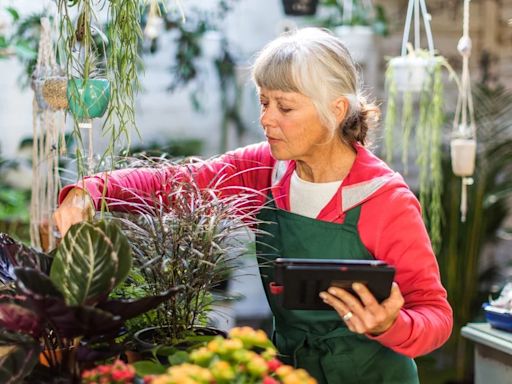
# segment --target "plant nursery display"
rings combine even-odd
[[[92,369],[84,371],[82,375],[83,383],[119,383],[132,384],[138,382],[136,378],[141,378],[146,384],[182,384],[186,383],[195,384],[231,383],[244,384],[316,384],[315,380],[304,369],[295,369],[291,366],[283,364],[279,359],[276,349],[262,330],[255,330],[249,327],[235,327],[229,333],[229,338],[217,337],[202,345],[188,351],[181,351],[169,357],[169,363],[165,364],[149,361],[142,361],[136,362],[132,365],[117,361],[112,364],[102,365]]]
[[[442,175],[441,162],[442,130],[444,123],[444,90],[442,71],[444,67],[456,78],[455,74],[444,57],[435,54],[430,24],[430,16],[427,12],[425,0],[409,0],[401,51],[401,56],[390,59],[386,73],[387,103],[384,125],[386,161],[392,162],[397,138],[401,137],[400,144],[402,148],[401,158],[406,172],[409,152],[409,141],[415,127],[417,162],[419,169],[419,189],[420,201],[423,207],[423,215],[428,227],[433,247],[438,250],[441,243],[441,215]],[[428,51],[420,47],[420,23],[423,19],[428,46]],[[414,17],[414,46],[409,43],[410,28]],[[399,98],[402,94],[401,117],[398,117]],[[398,127],[402,128],[400,134],[396,133]]]
[[[56,250],[50,254],[44,254],[15,241],[6,234],[0,234],[0,289],[2,293],[0,300],[0,340],[2,347],[0,362],[0,381],[4,383],[33,382],[43,383],[76,382],[85,366],[114,356],[123,351],[124,346],[117,341],[125,321],[151,309],[173,296],[182,288],[169,286],[165,292],[135,300],[115,300],[109,298],[110,292],[126,279],[131,267],[131,254],[127,239],[115,224],[104,221],[93,223],[86,222],[74,225],[64,237]]]

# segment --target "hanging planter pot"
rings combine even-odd
[[[374,33],[372,27],[361,25],[342,25],[334,28],[334,32],[341,40],[347,48],[356,62],[367,62],[369,57],[375,52],[374,45]]]
[[[395,57],[390,60],[389,65],[391,68],[393,80],[397,90],[401,92],[421,92],[426,80],[430,75],[432,69],[435,64],[435,60],[427,58],[409,55],[411,56],[403,56]]]
[[[287,15],[296,16],[315,15],[318,3],[318,0],[282,0],[283,5],[284,9],[284,13]]]
[[[471,176],[474,172],[475,168],[476,150],[476,139],[471,139],[457,138],[451,140],[450,144],[451,152],[452,169],[454,174],[460,177],[467,177]]]
[[[68,81],[67,88],[67,97],[69,108],[75,117],[82,120],[102,117],[106,110],[110,99],[110,82],[105,79],[88,79],[84,81],[83,79],[72,79]]]
[[[62,76],[54,76],[46,79],[42,85],[42,95],[45,102],[52,110],[67,109],[68,103],[66,92],[68,79]]]

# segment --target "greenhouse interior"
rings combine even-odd
[[[0,383],[196,384],[512,384],[512,0],[0,0],[0,257]]]

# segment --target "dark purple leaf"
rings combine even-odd
[[[182,286],[172,288],[160,295],[148,297],[136,300],[111,300],[103,303],[99,303],[96,307],[102,309],[120,317],[124,320],[130,319],[148,311],[156,307],[163,302],[169,300],[185,288]]]
[[[3,302],[5,303],[0,303],[0,326],[10,331],[29,334],[37,338],[40,334],[41,330],[41,321],[37,314],[29,309],[15,303]]]
[[[62,294],[57,290],[48,276],[37,270],[32,268],[15,268],[16,281],[19,291],[27,296],[36,297],[46,297],[63,298]]]
[[[78,362],[90,362],[103,361],[120,354],[120,353],[124,352],[125,349],[123,345],[114,343],[112,344],[104,345],[100,347],[92,347],[81,345],[77,348],[76,353],[76,358]]]
[[[45,254],[37,251],[22,244],[17,242],[5,233],[0,233],[0,282],[4,284],[14,280],[14,267],[27,267],[36,269],[48,274],[50,269],[52,258]]]
[[[0,330],[0,382],[4,384],[11,384],[20,383],[24,377],[29,374],[37,363],[40,350],[39,344],[32,338],[24,335],[6,332],[5,330]]]

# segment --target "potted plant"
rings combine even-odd
[[[283,8],[286,15],[296,16],[300,16],[315,15],[318,3],[318,0],[282,0]]]
[[[444,68],[458,84],[458,78],[445,58],[435,53],[430,26],[430,16],[427,12],[424,0],[410,0],[405,25],[401,56],[390,59],[386,73],[387,105],[384,126],[386,161],[392,162],[395,148],[397,148],[396,137],[400,136],[401,143],[401,160],[406,174],[408,170],[409,152],[409,141],[413,133],[416,138],[416,162],[419,169],[419,193],[423,211],[423,216],[427,225],[434,250],[438,251],[441,243],[442,191],[442,169],[441,164],[442,148],[442,131],[445,121],[443,109],[444,105],[444,87],[442,75]],[[428,45],[427,50],[420,48],[420,22],[423,18]],[[414,17],[414,47],[409,41],[409,33]],[[401,98],[401,117],[397,117]],[[399,135],[395,135],[398,126],[400,130]]]
[[[304,369],[296,369],[280,362],[277,357],[277,351],[264,332],[247,327],[236,327],[229,332],[229,338],[225,339],[219,337],[210,341],[205,345],[194,349],[187,353],[180,353],[180,361],[169,368],[165,366],[149,362],[138,362],[134,364],[135,369],[139,376],[145,376],[145,382],[156,384],[162,383],[171,384],[180,384],[186,382],[202,383],[279,384],[283,383],[316,384],[315,380]]]
[[[167,170],[170,164],[176,166],[175,162],[160,160],[158,164],[152,164],[155,173],[162,172],[162,177],[173,188],[167,195],[149,198],[134,198],[127,206],[133,214],[124,214],[118,218],[130,242],[134,256],[134,270],[136,274],[130,287],[125,287],[125,293],[129,295],[134,286],[149,294],[171,285],[183,285],[184,289],[172,300],[165,302],[151,314],[147,314],[147,325],[152,325],[151,329],[138,332],[137,337],[148,343],[146,347],[158,345],[175,345],[185,341],[193,341],[197,326],[205,327],[208,323],[208,316],[213,299],[212,289],[228,276],[228,271],[236,266],[237,259],[246,252],[246,243],[238,235],[243,234],[246,226],[256,224],[251,214],[250,200],[255,192],[249,191],[234,196],[219,194],[214,184],[202,189],[192,177],[184,179],[177,177],[169,180]],[[138,165],[147,167],[147,161],[142,161]],[[133,333],[139,329],[130,329]],[[127,194],[134,193],[126,190]],[[188,166],[201,166],[198,164]]]
[[[330,29],[342,40],[347,47],[355,61],[360,62],[367,62],[370,56],[375,50],[375,34],[383,36],[387,34],[387,21],[384,9],[381,5],[374,6],[370,0],[322,0],[321,5],[325,12],[326,16],[320,19],[320,25]]]
[[[3,294],[0,300],[0,342],[3,347],[0,362],[0,382],[16,382],[25,377],[30,382],[50,383],[61,379],[65,382],[76,382],[80,376],[81,370],[88,364],[107,359],[120,353],[124,347],[115,341],[122,329],[124,321],[151,309],[174,295],[179,288],[172,288],[161,294],[133,301],[109,300],[109,293],[126,278],[131,266],[131,254],[128,242],[118,227],[112,223],[101,221],[96,223],[83,223],[74,225],[65,236],[59,246],[51,255],[38,252],[15,241],[7,235],[0,234],[0,287]]]
[[[139,84],[137,67],[140,62],[139,49],[142,33],[140,24],[142,7],[139,1],[122,2],[103,0],[57,0],[59,21],[62,43],[59,51],[65,64],[67,77],[70,81],[67,85],[67,94],[73,101],[69,103],[75,123],[74,132],[78,143],[82,143],[80,125],[86,119],[105,114],[106,118],[101,130],[111,136],[104,154],[113,156],[124,138],[128,143],[131,130],[136,129],[135,116],[134,96]],[[97,58],[104,58],[104,79],[91,81],[94,77],[95,62]],[[103,14],[109,15],[106,28],[98,22]],[[77,157],[80,161],[83,148],[77,146]],[[79,176],[86,172],[79,160]],[[92,106],[85,106],[92,98]],[[75,80],[78,73],[82,80]]]

